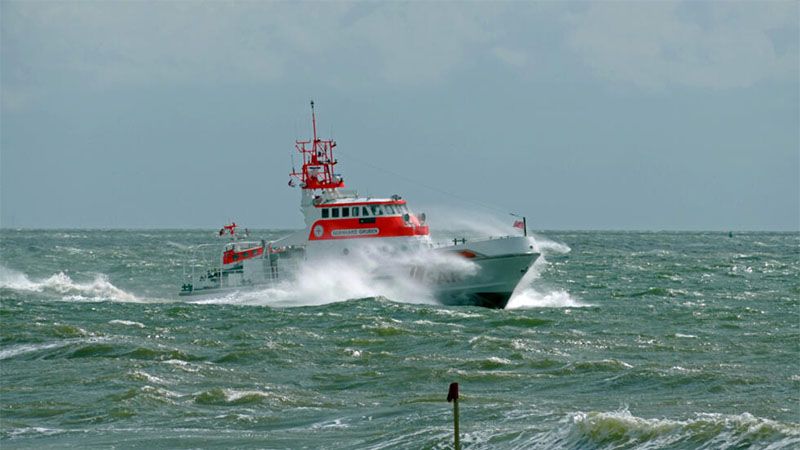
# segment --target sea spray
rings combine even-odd
[[[505,309],[548,308],[582,307],[593,306],[581,302],[572,297],[565,289],[547,289],[537,283],[549,264],[546,258],[547,254],[564,254],[570,252],[570,247],[565,244],[551,240],[539,235],[534,235],[535,241],[534,249],[540,253],[540,257],[528,271],[518,285]]]
[[[395,251],[379,245],[362,245],[345,256],[337,258],[329,257],[301,264],[298,271],[268,287],[237,291],[198,301],[194,303],[212,304],[217,303],[278,306],[280,307],[318,305],[368,297],[381,297],[404,303],[436,303],[431,286],[410,276],[410,269],[416,266],[425,268],[428,273],[448,272],[472,275],[478,270],[475,264],[457,255],[421,248],[411,251]]]
[[[496,215],[470,210],[460,209],[448,206],[438,206],[431,209],[432,213],[428,215],[428,223],[432,229],[439,230],[448,230],[464,232],[472,236],[479,237],[494,237],[521,234],[520,230],[513,227],[513,220],[504,220]],[[508,219],[514,219],[510,215]]]

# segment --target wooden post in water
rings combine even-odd
[[[459,432],[459,418],[458,395],[458,383],[450,383],[447,399],[448,402],[453,402],[454,430],[454,450],[461,450]]]

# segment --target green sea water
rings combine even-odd
[[[452,448],[452,407],[445,400],[450,382],[460,382],[462,444],[472,449],[649,449],[800,448],[800,233],[720,233],[542,232],[543,254],[507,310],[447,307],[375,287],[350,270],[328,270],[295,283],[195,302],[177,298],[186,261],[201,268],[201,257],[187,255],[186,246],[213,241],[210,231],[1,230],[0,238],[0,448]],[[269,240],[284,235],[279,229],[253,232]]]

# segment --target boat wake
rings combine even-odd
[[[113,285],[105,274],[97,274],[92,281],[85,283],[76,282],[63,272],[56,273],[47,278],[38,281],[32,280],[25,274],[0,265],[0,289],[7,289],[11,290],[53,294],[60,295],[63,300],[84,301],[104,301],[141,302],[139,298]]]

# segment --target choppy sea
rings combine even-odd
[[[377,288],[352,273],[327,269],[298,283],[200,301],[184,301],[176,296],[187,263],[201,268],[201,257],[187,250],[192,244],[214,242],[211,231],[197,230],[1,230],[0,238],[0,448],[24,448],[443,448],[452,448],[452,406],[445,401],[449,382],[460,383],[460,425],[463,448],[482,449],[800,449],[800,233],[586,232],[543,232],[538,236],[543,254],[506,310],[444,306]],[[270,240],[283,235],[280,229],[253,232]]]

